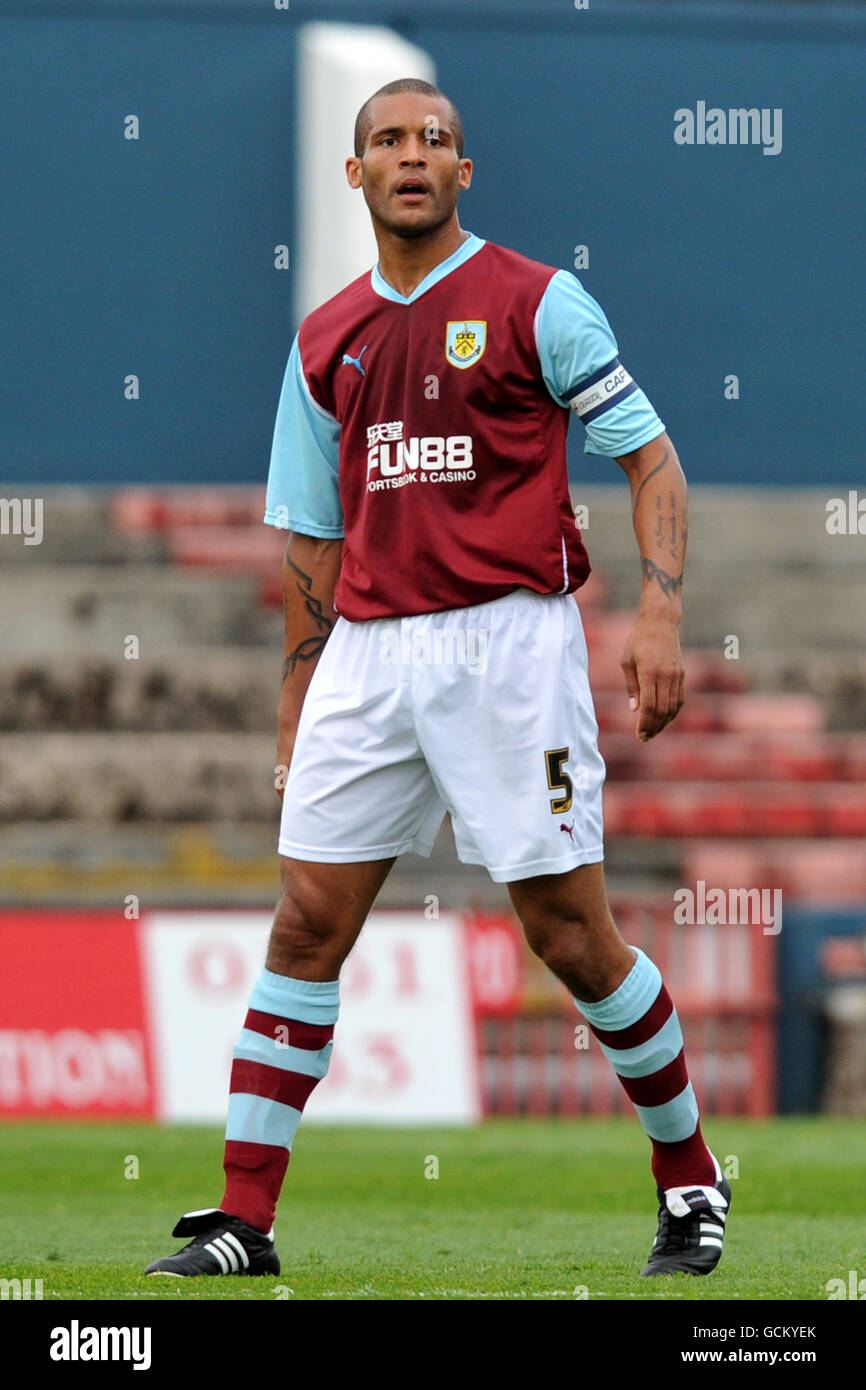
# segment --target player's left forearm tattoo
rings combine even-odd
[[[658,566],[649,557],[641,557],[642,572],[649,582],[656,581],[664,594],[670,598],[676,596],[682,589],[684,575],[672,576]]]
[[[637,506],[642,493],[644,489],[652,478],[658,474],[666,465],[669,461],[670,457],[670,450],[665,445],[662,459],[647,475],[641,482],[634,496],[632,506],[632,516],[636,514]]]
[[[644,511],[648,507],[654,510],[652,538],[659,553],[667,555],[673,563],[673,567],[682,569],[687,537],[687,517],[685,493],[669,483],[666,495],[663,488],[657,486],[644,493],[652,479],[661,481],[660,476],[663,470],[672,464],[676,467],[676,460],[672,450],[664,445],[661,459],[641,481],[634,494],[632,502],[632,515],[637,530],[638,523],[637,510],[643,501]]]
[[[676,493],[671,492],[669,499],[670,512],[669,523],[669,530],[668,551],[671,557],[676,560],[679,554],[678,548],[679,540],[679,522]]]
[[[654,531],[654,538],[659,550],[666,550],[673,562],[682,561],[686,534],[685,520],[680,525],[680,512],[678,495],[674,490],[668,494],[667,509],[661,494],[655,496],[656,520]]]
[[[294,650],[285,656],[282,677],[283,681],[295,670],[300,662],[308,662],[317,659],[323,649],[333,627],[333,622],[323,611],[322,601],[312,593],[312,577],[300,569],[291,558],[287,550],[285,558],[287,564],[297,577],[297,589],[304,599],[304,606],[306,611],[320,630],[320,633],[303,639]]]

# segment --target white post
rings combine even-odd
[[[366,99],[387,82],[409,76],[435,83],[435,67],[429,55],[385,27],[330,23],[305,24],[299,34],[299,98],[295,148],[296,153],[298,226],[294,308],[297,322],[376,263],[377,252],[363,193],[349,189],[345,174],[345,159],[353,154],[353,131],[356,114]]]

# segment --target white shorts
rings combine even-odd
[[[597,746],[597,726],[588,680],[587,648],[574,595],[543,595],[521,588],[503,598],[475,606],[407,617],[350,622],[339,617],[319,660],[304,701],[283,802],[278,852],[299,860],[342,863],[383,859],[412,851],[429,857],[447,810],[451,815],[459,860],[485,866],[493,880],[501,883],[564,870],[603,859],[602,794],[605,768]]]

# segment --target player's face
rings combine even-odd
[[[472,161],[457,157],[448,102],[411,92],[378,98],[371,107],[372,124],[363,156],[346,161],[350,185],[361,189],[373,220],[397,236],[414,239],[432,231],[452,218],[460,191],[470,185]]]

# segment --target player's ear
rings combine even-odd
[[[470,187],[473,168],[472,160],[467,158],[463,158],[458,161],[458,181],[460,189],[467,189]]]
[[[361,159],[353,156],[347,159],[346,164],[346,172],[349,185],[354,189],[360,188],[362,184]]]

